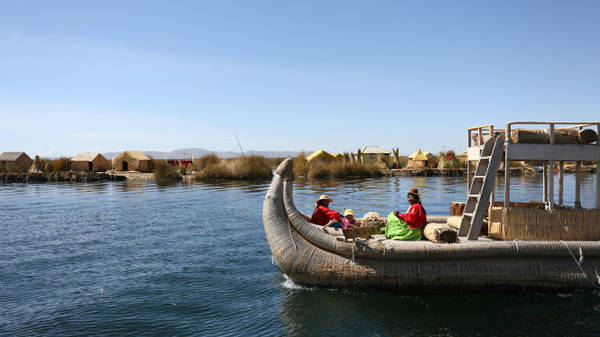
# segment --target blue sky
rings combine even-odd
[[[405,155],[419,147],[435,153],[442,148],[465,149],[467,127],[491,123],[502,126],[508,120],[600,120],[600,1],[211,1],[1,1],[0,6],[0,119],[3,126],[0,138],[0,151],[24,150],[29,153],[50,156],[74,154],[81,151],[160,150],[195,147],[217,150],[238,150],[232,132],[236,133],[245,149],[264,150],[303,150],[323,148],[333,152],[351,151],[365,144],[399,148]]]

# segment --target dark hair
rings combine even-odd
[[[317,200],[317,205],[322,205],[326,200],[327,202],[330,200],[324,199],[321,199]]]
[[[418,200],[420,203],[420,196],[409,192],[407,195],[408,196],[412,196]]]

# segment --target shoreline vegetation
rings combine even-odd
[[[10,163],[0,164],[0,181],[9,182],[85,182],[135,180],[153,180],[158,184],[167,184],[184,180],[189,181],[232,180],[266,180],[272,178],[274,168],[285,158],[266,158],[262,156],[248,156],[233,158],[220,158],[213,153],[193,160],[188,166],[174,165],[163,159],[152,159],[150,173],[134,172],[121,172],[110,170],[103,172],[71,171],[71,159],[63,157],[55,159],[42,159],[37,155],[30,169],[20,168]],[[454,151],[440,152],[436,158],[423,167],[413,167],[407,157],[397,155],[397,151],[386,161],[361,163],[360,158],[348,153],[342,155],[334,160],[308,160],[302,151],[294,160],[294,178],[321,179],[362,178],[389,176],[466,176],[466,163],[456,157]],[[527,163],[513,162],[511,166],[511,176],[519,176],[536,173],[534,165]],[[583,165],[582,173],[596,173],[596,167]],[[564,173],[575,173],[575,166],[566,164]],[[497,174],[505,175],[502,167]]]
[[[108,172],[86,172],[65,171],[61,172],[44,172],[40,173],[24,172],[0,172],[0,180],[9,183],[15,182],[16,183],[27,183],[34,182],[38,183],[51,182],[93,182],[116,181],[123,181],[127,180],[127,176]]]
[[[247,156],[223,159],[214,154],[202,157],[193,163],[193,179],[198,181],[205,180],[216,180],[220,179],[233,180],[246,180],[271,179],[273,175],[273,168],[280,161],[279,159],[271,160],[261,156]]]
[[[377,177],[385,175],[382,171],[380,165],[374,164],[362,164],[358,162],[344,159],[329,161],[323,161],[319,160],[307,161],[304,153],[302,151],[299,156],[293,159],[294,164],[293,167],[294,178],[303,177],[310,179],[337,178],[356,177]]]
[[[214,154],[210,154],[197,159],[193,160],[192,164],[187,166],[175,166],[170,164],[165,160],[153,160],[152,164],[154,180],[159,184],[163,184],[182,180],[182,179],[199,181],[212,180],[248,180],[271,179],[273,175],[273,167],[279,163],[282,159],[268,159],[262,156],[248,156],[233,158],[220,158]]]

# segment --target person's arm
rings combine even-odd
[[[329,219],[334,220],[336,220],[336,222],[341,222],[341,217],[340,213],[330,209],[327,209],[326,213]]]
[[[418,218],[417,212],[417,208],[415,205],[411,205],[407,212],[403,214],[400,214],[399,218],[405,221],[410,224],[414,223],[419,217]]]
[[[330,220],[327,224],[323,226],[323,229],[328,227],[333,224],[337,222],[335,219],[331,219],[333,220]]]
[[[421,209],[416,205],[412,205],[406,214],[401,214],[401,219],[405,221],[408,224],[413,227],[418,221],[421,217],[422,215]]]

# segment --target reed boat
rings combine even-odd
[[[263,209],[263,220],[266,237],[274,259],[282,272],[298,284],[338,288],[363,288],[380,289],[412,293],[458,291],[542,291],[584,289],[596,289],[600,287],[600,240],[498,240],[486,236],[479,237],[477,222],[482,216],[477,213],[486,208],[489,194],[483,196],[489,184],[481,183],[479,195],[474,206],[469,206],[469,200],[461,220],[458,243],[436,243],[429,241],[401,241],[389,240],[378,234],[367,239],[343,240],[339,235],[307,221],[305,215],[295,207],[293,196],[293,162],[289,157],[279,165],[264,200]],[[482,148],[475,178],[482,162],[489,156],[491,167],[497,155],[485,156]],[[488,147],[497,147],[504,141],[502,137],[491,137]],[[476,183],[470,182],[471,195]]]

